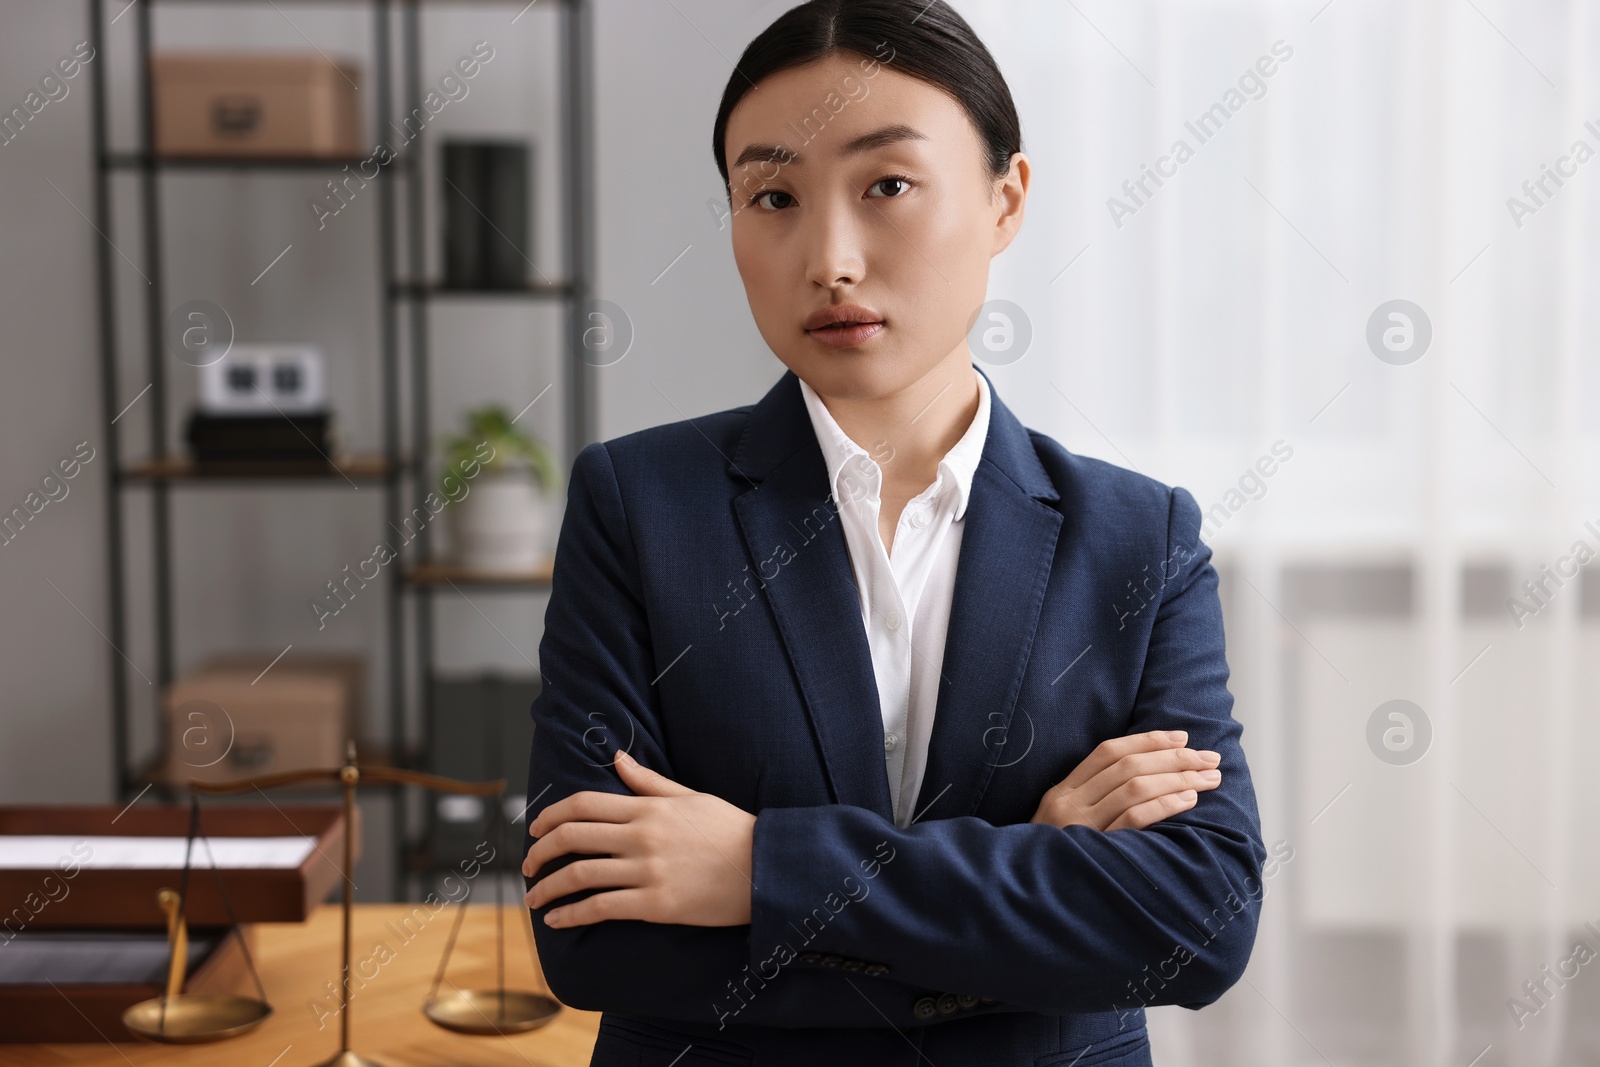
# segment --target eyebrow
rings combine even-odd
[[[893,124],[857,137],[845,143],[840,150],[840,156],[845,158],[900,142],[914,140],[928,140],[927,135],[905,124]],[[738,169],[751,162],[773,162],[783,165],[798,165],[804,161],[804,157],[780,144],[752,143],[741,152],[734,163],[734,168]]]

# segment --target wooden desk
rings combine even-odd
[[[446,1031],[430,1023],[420,1010],[441,959],[454,913],[453,905],[432,914],[418,904],[405,940],[399,921],[412,913],[413,905],[357,905],[354,910],[353,967],[358,979],[373,975],[361,988],[353,982],[351,1037],[354,1050],[389,1067],[436,1067],[462,1065],[505,1067],[588,1067],[601,1015],[564,1007],[556,1019],[538,1029],[516,1036],[471,1037]],[[258,924],[257,965],[275,1013],[255,1031],[235,1039],[199,1046],[168,1046],[145,1042],[125,1033],[106,1035],[118,1044],[0,1045],[0,1062],[19,1067],[214,1067],[310,1067],[338,1052],[339,907],[323,905],[305,924]],[[493,988],[495,981],[493,906],[472,906],[465,919],[442,988]],[[506,985],[548,994],[548,988],[530,956],[525,910],[518,905],[506,909]],[[389,951],[373,953],[381,942]]]

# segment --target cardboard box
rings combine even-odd
[[[314,53],[171,53],[151,57],[156,154],[167,156],[362,156],[357,95],[360,69],[350,62],[335,64]]]
[[[172,683],[162,699],[167,724],[166,778],[179,783],[186,780],[219,781],[297,769],[338,766],[343,761],[347,741],[358,738],[364,714],[365,661],[361,656],[285,657],[274,664],[270,655],[219,657]]]

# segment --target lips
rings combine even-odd
[[[804,327],[808,332],[820,330],[846,330],[850,328],[883,323],[882,317],[872,309],[854,304],[829,305],[819,309],[808,317]]]
[[[808,338],[821,345],[836,349],[853,348],[864,344],[884,331],[887,327],[881,322],[839,325],[821,327],[807,332]]]

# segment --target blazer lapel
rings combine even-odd
[[[995,768],[1023,759],[1032,740],[1032,724],[1014,722],[1015,707],[1037,628],[1063,519],[1062,512],[1045,504],[1060,498],[1037,456],[1026,430],[996,395],[992,398],[990,427],[981,460],[975,472],[965,518],[927,763],[912,817],[940,819],[976,814]]]
[[[741,532],[793,666],[836,802],[872,810],[892,821],[892,803],[883,755],[883,730],[875,678],[841,520],[830,499],[825,463],[793,371],[788,371],[752,411],[729,468],[731,476],[753,484],[734,501]]]
[[[883,731],[875,679],[847,547],[827,483],[825,463],[793,372],[789,370],[752,410],[728,473],[751,486],[734,501],[741,532],[753,563],[771,560],[760,577],[797,677],[836,801],[872,810],[892,821],[892,803],[883,754]],[[1016,760],[1029,740],[1026,727],[1012,739],[1013,713],[1051,571],[1062,514],[1044,503],[1060,500],[1023,427],[995,393],[992,398],[989,430],[969,496],[926,770],[913,817],[947,818],[975,813],[995,767]]]

